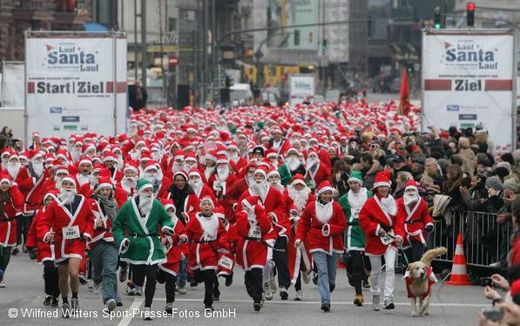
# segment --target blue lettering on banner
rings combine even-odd
[[[454,112],[458,111],[460,110],[460,106],[458,105],[447,105],[447,111]]]
[[[53,114],[53,113],[56,114],[61,114],[62,112],[62,107],[50,107],[50,113]]]

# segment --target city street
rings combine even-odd
[[[401,275],[396,275],[396,310],[372,312],[369,292],[365,290],[365,298],[368,302],[362,307],[356,307],[351,303],[355,291],[348,285],[344,270],[338,270],[337,287],[332,297],[332,311],[326,314],[320,311],[319,293],[313,284],[304,285],[304,302],[293,302],[294,291],[290,289],[289,301],[280,301],[277,295],[273,301],[267,302],[259,313],[253,312],[252,303],[247,296],[243,283],[243,272],[237,267],[233,285],[229,288],[221,287],[221,301],[214,304],[215,311],[213,316],[205,316],[202,303],[203,287],[189,288],[187,295],[177,295],[175,305],[177,315],[164,318],[156,318],[149,324],[158,325],[172,325],[172,318],[176,324],[189,325],[358,325],[449,325],[475,325],[477,318],[477,313],[481,308],[489,306],[482,294],[482,288],[475,286],[462,287],[434,286],[431,302],[431,316],[412,318]],[[124,319],[114,315],[112,321],[109,316],[103,314],[101,300],[87,289],[86,285],[81,286],[80,295],[80,305],[83,316],[74,320],[64,319],[55,313],[47,317],[41,317],[46,310],[50,315],[56,309],[43,309],[43,293],[42,266],[29,260],[27,255],[12,257],[6,276],[7,287],[0,290],[0,325],[33,325],[37,321],[39,325],[121,325],[141,325],[146,323],[139,315],[131,316],[133,311],[140,307],[145,297],[134,298],[123,294],[124,307],[116,309],[117,315],[128,314]],[[152,309],[162,314],[165,302],[164,286],[158,284]],[[23,318],[23,313],[41,313],[40,318]],[[8,316],[18,313],[16,319]]]

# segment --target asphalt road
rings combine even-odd
[[[365,291],[365,307],[355,307],[352,303],[355,291],[348,285],[344,270],[338,270],[337,287],[332,296],[332,311],[328,313],[321,313],[318,290],[312,283],[304,286],[304,302],[294,302],[294,289],[290,289],[289,301],[280,301],[277,294],[273,301],[267,301],[259,314],[253,311],[252,302],[247,295],[243,283],[243,272],[237,267],[233,285],[228,288],[221,286],[221,301],[214,304],[215,310],[213,315],[205,313],[202,302],[203,294],[203,285],[189,289],[187,295],[177,295],[174,306],[176,310],[173,316],[155,318],[153,322],[146,322],[141,319],[138,313],[144,298],[122,295],[124,306],[116,310],[113,316],[105,315],[100,297],[89,291],[85,284],[80,289],[80,305],[82,315],[72,319],[62,319],[56,309],[45,309],[42,304],[44,296],[43,291],[42,266],[29,260],[27,255],[12,257],[5,279],[7,287],[0,290],[0,325],[145,325],[261,325],[282,325],[286,326],[325,325],[476,325],[478,310],[490,305],[483,297],[481,288],[475,286],[457,287],[436,285],[433,290],[430,316],[411,318],[410,307],[400,275],[396,275],[397,285],[395,296],[396,310],[372,312],[369,292]],[[162,315],[165,303],[164,285],[158,285],[152,309],[158,315]],[[120,290],[124,292],[124,286],[120,283]]]

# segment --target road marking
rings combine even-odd
[[[133,315],[131,314],[128,314],[124,315],[120,322],[119,321],[118,326],[128,326],[132,320],[133,319]],[[130,312],[134,311],[134,309],[139,309],[140,305],[144,302],[143,301],[142,299],[134,299],[133,303],[131,305],[128,309],[129,313]]]
[[[485,307],[489,307],[489,304],[455,303],[434,303],[430,302],[430,306],[455,307],[481,308]],[[317,305],[322,303],[318,301],[290,301],[272,300],[270,301],[265,301],[265,304],[273,303],[274,304],[288,304],[299,305],[303,304],[312,305]],[[252,305],[252,300],[238,299],[222,300],[215,303],[251,303]],[[191,299],[187,298],[181,299],[175,298],[175,302],[200,302],[202,305],[202,299]],[[354,305],[352,302],[340,301],[332,301],[332,305]],[[412,304],[409,302],[394,302],[394,305],[403,306],[409,306]],[[154,301],[166,301],[166,298],[154,298]],[[371,305],[372,302],[365,302],[365,305]]]

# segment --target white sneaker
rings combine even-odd
[[[152,319],[151,312],[151,308],[147,307],[145,307],[142,312],[142,316],[143,320],[151,321]]]
[[[277,290],[276,281],[273,279],[271,279],[269,283],[270,283],[270,287],[272,294],[275,294]]]
[[[99,295],[100,294],[101,284],[102,283],[95,283],[94,281],[93,288],[93,292],[95,295]]]
[[[137,285],[134,289],[134,292],[136,296],[142,296],[143,292],[142,287],[138,286]]]
[[[6,285],[5,281],[1,281],[3,282],[0,282],[0,288],[5,288],[6,286]]]
[[[272,300],[273,298],[273,294],[271,290],[270,283],[271,282],[265,282],[263,287],[263,291],[266,300]]]
[[[187,293],[187,291],[185,287],[179,287],[178,289],[178,293],[182,295],[188,294]]]
[[[294,301],[302,301],[303,297],[303,292],[301,290],[297,290],[299,291],[296,291],[296,295],[295,296]]]

